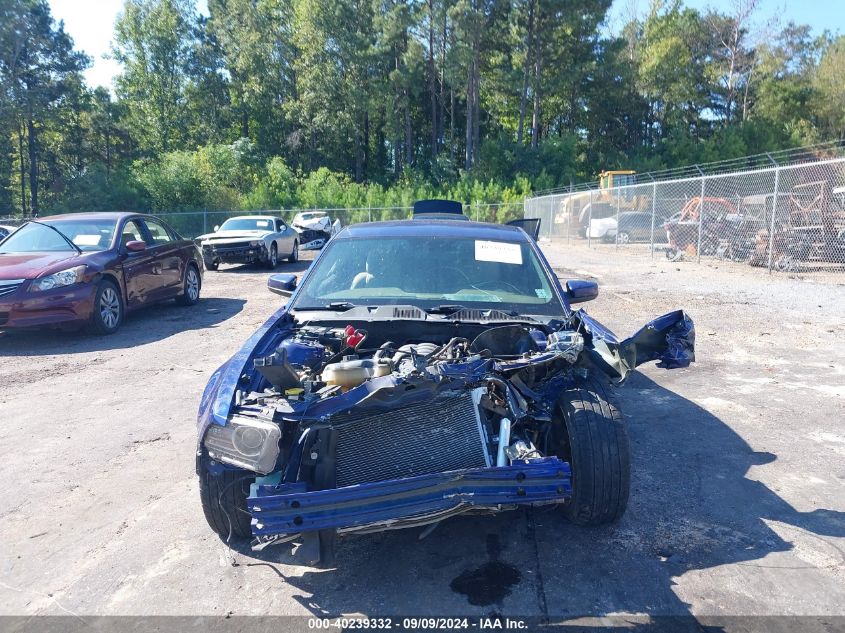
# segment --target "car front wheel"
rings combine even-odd
[[[123,320],[124,314],[124,308],[119,289],[115,283],[108,279],[101,279],[95,294],[93,311],[91,316],[90,329],[95,334],[112,334],[118,330]]]
[[[270,270],[275,269],[278,263],[278,250],[277,246],[274,241],[271,245],[267,261],[267,266]]]
[[[619,411],[607,401],[600,385],[584,382],[564,391],[559,400],[557,413],[552,424],[549,452],[570,463],[572,470],[572,498],[563,507],[566,517],[576,525],[595,526],[613,522],[623,515],[627,506],[630,484],[630,463],[629,442]]]
[[[199,485],[202,506],[206,520],[211,529],[226,540],[233,538],[245,539],[251,536],[251,517],[247,508],[247,501],[251,484],[255,479],[255,475],[244,471],[224,469],[217,474],[211,473],[204,464],[201,471]]]
[[[298,261],[298,241],[295,240],[293,246],[291,254],[288,258],[289,263],[294,263]]]

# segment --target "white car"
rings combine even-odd
[[[600,239],[610,241],[615,239],[617,228],[617,221],[615,217],[606,217],[608,218],[592,219],[589,224],[587,231],[587,236],[592,239]]]
[[[309,211],[297,213],[292,222],[292,225],[297,228],[330,231],[332,223],[331,219],[325,211]]]
[[[300,238],[298,232],[286,224],[282,218],[266,215],[253,215],[231,218],[225,221],[222,226],[215,227],[214,232],[196,237],[202,249],[206,269],[217,270],[220,263],[260,263],[271,269],[275,268],[282,258],[295,263],[298,259]]]
[[[293,228],[299,233],[302,250],[320,250],[328,240],[342,228],[339,220],[332,221],[326,211],[308,211],[297,213],[292,222]]]

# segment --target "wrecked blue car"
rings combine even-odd
[[[299,539],[305,562],[331,561],[338,535],[429,525],[459,513],[500,511],[527,505],[558,505],[561,516],[583,526],[613,522],[625,512],[629,491],[629,446],[623,419],[604,393],[607,380],[620,381],[636,366],[652,360],[671,370],[694,362],[694,326],[683,310],[665,314],[624,341],[573,304],[596,298],[599,287],[589,280],[560,283],[532,237],[519,227],[470,222],[461,212],[461,205],[447,201],[417,203],[413,220],[350,225],[333,237],[297,285],[294,275],[271,275],[269,289],[290,298],[210,379],[200,404],[196,455],[202,505],[210,527],[225,539],[252,538],[253,548]]]

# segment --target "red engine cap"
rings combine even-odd
[[[346,338],[346,344],[350,347],[354,348],[358,346],[362,342],[366,335],[360,331],[356,331]]]

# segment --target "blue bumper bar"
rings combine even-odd
[[[571,471],[568,463],[552,457],[525,460],[507,467],[475,468],[326,490],[306,491],[306,483],[292,483],[258,486],[254,495],[249,497],[248,504],[252,514],[252,531],[255,536],[286,535],[326,529],[343,529],[388,526],[404,523],[424,522],[427,517],[434,518],[470,509],[481,508],[495,509],[501,505],[529,504],[566,501],[571,495]]]

